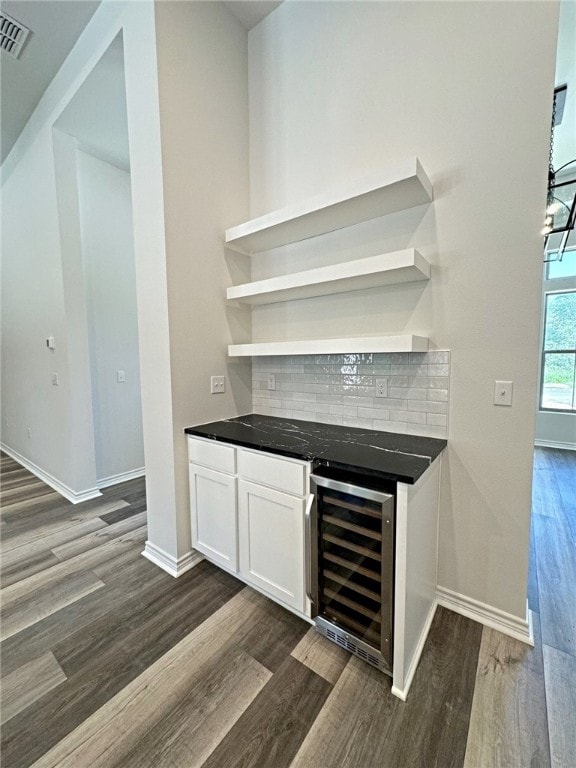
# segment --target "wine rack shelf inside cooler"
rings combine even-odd
[[[352,632],[376,649],[380,649],[382,632],[381,602],[382,586],[382,505],[376,502],[323,488],[321,510],[319,520],[320,547],[319,556],[319,582],[320,614]]]

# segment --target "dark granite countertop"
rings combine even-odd
[[[410,484],[414,484],[446,446],[447,440],[356,428],[253,414],[187,428],[185,433],[312,462],[315,467],[332,467]]]

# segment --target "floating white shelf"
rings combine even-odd
[[[428,280],[430,276],[430,265],[414,248],[389,253],[258,281],[231,287],[227,291],[227,300],[236,300],[253,305],[265,304],[288,300],[306,298],[408,282]]]
[[[432,186],[418,159],[414,157],[390,166],[381,174],[349,183],[338,190],[323,194],[269,213],[226,230],[226,242],[230,247],[245,253],[259,252],[343,228],[394,212],[430,202],[433,198]]]
[[[405,334],[376,337],[368,337],[271,342],[232,345],[228,346],[228,354],[233,357],[248,356],[275,356],[317,354],[335,354],[389,352],[423,352],[428,350],[428,337]]]

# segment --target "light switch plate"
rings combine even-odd
[[[211,376],[211,394],[217,394],[225,392],[225,376]]]
[[[494,405],[509,406],[512,406],[513,386],[513,381],[495,381],[494,394]]]

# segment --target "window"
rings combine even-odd
[[[544,335],[540,408],[546,410],[576,412],[576,290],[545,294]]]
[[[546,280],[552,279],[576,277],[576,249],[569,249],[564,252],[561,261],[557,260],[551,260],[546,263]],[[550,258],[558,253],[554,251],[551,251],[546,255]]]

